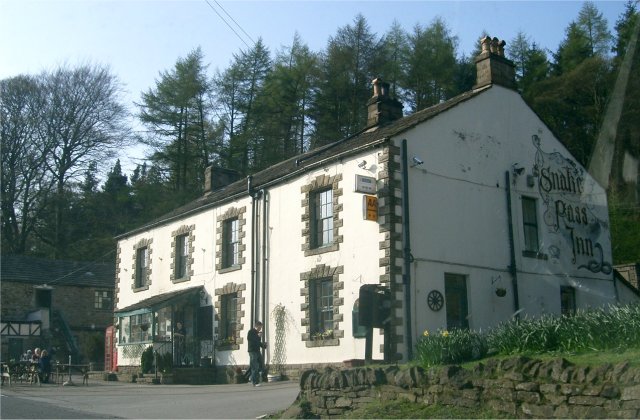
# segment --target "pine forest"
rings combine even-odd
[[[247,49],[236,52],[227,68],[211,72],[199,47],[176,59],[174,67],[160,70],[157,78],[132,105],[120,100],[121,81],[106,66],[93,64],[64,66],[35,75],[21,75],[0,81],[1,152],[2,160],[1,253],[84,261],[115,261],[116,237],[203,194],[205,168],[214,165],[247,176],[286,159],[355,134],[365,127],[372,80],[378,77],[390,83],[391,93],[403,103],[405,115],[427,108],[471,89],[475,81],[475,51],[469,55],[459,54],[457,37],[440,17],[407,30],[393,23],[385,34],[374,34],[365,18],[359,14],[327,40],[323,51],[311,51],[298,34],[288,46],[271,52],[260,39]],[[518,89],[526,101],[584,167],[588,167],[607,104],[638,20],[637,2],[629,1],[610,34],[607,23],[594,4],[587,1],[567,29],[557,50],[542,49],[530,35],[520,32],[506,44],[506,55],[515,64]],[[640,191],[624,182],[622,175],[614,173],[608,189],[615,264],[640,262]],[[640,160],[640,77],[630,77],[617,139],[629,155]],[[136,143],[152,151],[131,173],[124,173],[118,153]],[[630,73],[640,74],[640,53],[636,52]],[[618,166],[623,156],[614,156],[614,167]]]

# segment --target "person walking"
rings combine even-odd
[[[247,333],[248,351],[250,359],[250,370],[251,372],[250,379],[253,386],[260,386],[261,353],[261,349],[267,348],[267,342],[262,342],[261,335],[263,324],[261,321],[256,321],[253,328]]]

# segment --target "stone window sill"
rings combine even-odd
[[[312,256],[322,254],[324,253],[338,251],[339,249],[338,245],[339,244],[335,243],[334,244],[306,250],[305,252],[305,256]]]
[[[241,270],[242,266],[243,265],[233,265],[233,266],[222,268],[217,271],[221,274]]]
[[[523,257],[540,259],[541,260],[548,260],[548,256],[546,254],[539,252],[526,250],[522,252]]]
[[[144,291],[149,289],[149,286],[147,285],[139,287],[134,287],[133,290],[133,292],[139,292]]]
[[[306,347],[309,348],[317,347],[338,346],[340,345],[339,339],[335,338],[331,338],[333,339],[326,339],[312,340],[306,341]]]

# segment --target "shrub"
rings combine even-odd
[[[141,369],[142,373],[148,373],[152,371],[154,361],[153,360],[153,347],[149,345],[143,352],[141,356]]]

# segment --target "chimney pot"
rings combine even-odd
[[[372,81],[373,89],[373,97],[376,97],[381,95],[381,86],[382,80],[378,78],[377,78]]]
[[[491,38],[488,35],[480,40],[482,51],[475,59],[476,67],[476,83],[473,88],[475,89],[489,85],[494,84],[500,85],[512,89],[516,89],[515,76],[515,66],[511,61],[504,57],[504,48],[506,44],[505,40],[500,41],[497,37]]]
[[[499,39],[496,37],[494,37],[491,41],[491,53],[498,54],[498,49]]]
[[[504,48],[506,44],[507,43],[503,40],[498,43],[498,55],[502,57],[504,57]]]
[[[384,82],[381,78],[377,78],[372,81],[373,87],[373,97],[367,102],[368,110],[368,115],[367,126],[370,127],[383,125],[402,117],[402,104],[397,100],[390,97],[389,92],[390,83]]]
[[[490,52],[490,50],[491,38],[488,36],[486,36],[480,40],[481,42],[481,53],[486,53]]]

